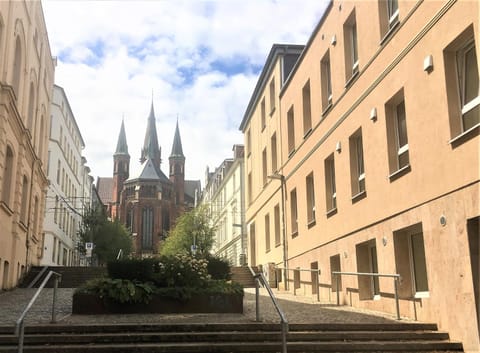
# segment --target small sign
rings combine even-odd
[[[93,249],[93,244],[92,242],[89,242],[85,243],[85,248],[86,250],[90,250]]]
[[[197,250],[197,246],[195,245],[191,245],[191,251],[194,255],[195,254]]]

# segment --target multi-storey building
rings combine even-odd
[[[287,79],[281,78],[282,58],[277,45],[273,47],[241,123],[246,145],[246,182],[249,259],[251,264],[273,264],[284,269],[282,279],[288,281],[290,290],[301,288],[303,293],[319,294],[322,299],[335,298],[338,290],[341,303],[395,314],[394,282],[391,278],[341,275],[338,285],[331,271],[366,273],[399,274],[398,288],[400,315],[424,321],[434,321],[464,343],[464,350],[478,352],[480,323],[479,192],[480,97],[479,92],[479,3],[475,1],[331,1]],[[273,219],[274,227],[284,223],[284,233],[270,235]],[[275,216],[279,207],[281,220],[277,221]],[[318,269],[321,275],[305,270]]]
[[[54,76],[54,62],[52,58],[41,3],[36,1],[29,2],[3,1],[0,4],[0,228],[2,229],[0,237],[0,288],[5,289],[14,287],[23,273],[33,264],[38,264],[41,256],[42,222],[45,202],[46,176],[50,106]]]
[[[215,239],[213,251],[215,255],[227,259],[231,265],[236,266],[242,265],[246,263],[246,236],[244,206],[244,145],[233,145],[233,158],[225,159],[219,167],[211,174],[207,167],[206,178],[206,186],[202,192],[202,204],[208,205],[215,230]]]
[[[51,121],[49,149],[48,178],[49,182],[44,223],[43,256],[40,262],[43,265],[59,265],[68,266],[80,264],[80,255],[78,251],[78,232],[81,225],[83,213],[85,206],[90,204],[90,199],[92,179],[88,174],[90,170],[86,164],[86,160],[82,155],[85,144],[63,87],[54,85],[53,98],[51,109]]]

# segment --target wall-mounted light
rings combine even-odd
[[[432,55],[428,55],[424,58],[423,69],[423,70],[429,73],[432,71],[433,71],[433,57]]]
[[[377,119],[377,110],[375,107],[371,109],[370,116],[370,121],[371,119],[374,123]]]
[[[388,242],[387,237],[385,236],[383,236],[382,241],[383,246],[386,246]]]
[[[335,46],[337,42],[336,35],[334,34],[331,39],[331,43],[334,47]]]
[[[348,254],[345,250],[343,254],[344,256],[344,258],[348,258]]]
[[[339,153],[341,152],[341,143],[339,140],[336,144],[335,150]]]

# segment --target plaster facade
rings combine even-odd
[[[39,264],[42,248],[43,218],[47,181],[46,177],[50,107],[54,77],[54,62],[52,58],[42,8],[40,2],[12,1],[1,1],[0,6],[0,194],[0,226],[2,230],[0,237],[0,288],[7,289],[14,287],[25,272],[30,266]]]
[[[249,264],[287,268],[282,277],[283,283],[287,278],[289,291],[316,296],[317,290],[322,299],[336,300],[337,284],[330,271],[400,274],[398,286],[401,316],[436,322],[455,339],[463,342],[465,351],[478,352],[480,312],[479,255],[479,129],[479,3],[474,1],[407,1],[372,1],[366,2],[332,1],[327,9],[278,94],[278,113],[262,122],[262,101],[269,96],[268,83],[279,75],[281,61],[270,55],[265,67],[279,67],[260,77],[259,84],[263,89],[254,92],[241,125],[246,144],[252,146],[246,157],[247,222],[249,231]],[[393,279],[342,275],[339,290],[342,303],[395,314]],[[272,241],[265,231],[264,215],[273,212],[276,205],[281,203],[284,190],[285,243]],[[270,174],[272,130],[277,132],[277,181],[265,176],[265,167]],[[319,277],[305,270],[320,269]]]

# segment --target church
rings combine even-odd
[[[137,256],[149,256],[158,252],[159,243],[173,226],[177,217],[195,206],[196,193],[200,193],[200,180],[185,180],[185,162],[179,128],[177,121],[172,148],[169,158],[169,178],[161,171],[161,148],[158,141],[153,103],[148,118],[146,132],[140,158],[141,167],[138,175],[130,176],[130,160],[124,123],[122,122],[115,152],[113,156],[114,165],[113,170],[113,177],[97,177],[97,187],[98,193],[111,219],[118,219],[130,230],[133,237],[133,254]]]

